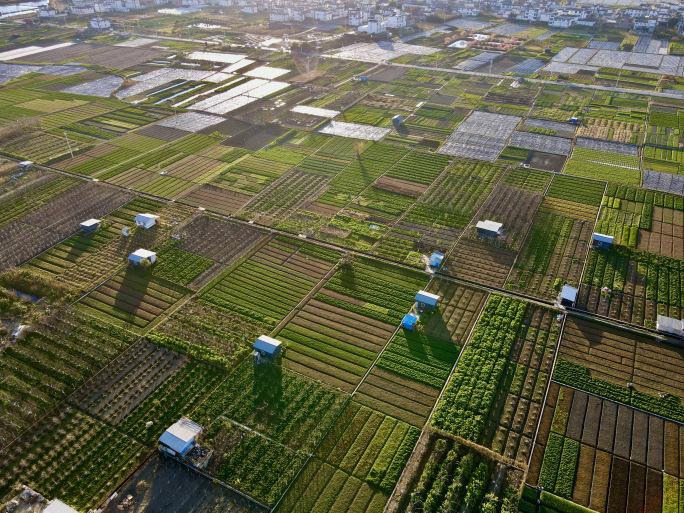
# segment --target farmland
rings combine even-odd
[[[375,39],[343,30],[338,19],[275,22],[274,13],[224,5],[218,11],[199,6],[181,17],[150,12],[109,13],[116,32],[78,29],[86,20],[41,25],[5,18],[0,28],[0,322],[0,502],[5,505],[27,485],[80,511],[179,511],[564,513],[586,508],[599,513],[675,513],[682,510],[683,349],[664,330],[684,316],[682,281],[684,266],[684,102],[676,96],[684,86],[684,59],[672,27],[657,26],[653,35],[637,36],[619,25],[546,30],[499,16],[442,18],[439,8],[413,29],[392,30]],[[192,454],[209,456],[201,473],[187,471],[193,457],[158,451],[160,435],[183,416],[201,427]],[[128,261],[139,248],[155,253],[155,261]],[[415,297],[421,289],[440,297],[435,307]],[[159,216],[152,227],[135,221],[144,212]],[[594,242],[596,232],[612,238],[612,244]],[[501,230],[484,228],[480,221],[501,222]],[[124,20],[137,35],[120,35]]]

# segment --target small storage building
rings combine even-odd
[[[437,308],[440,296],[422,290],[417,293],[415,297],[415,301],[417,305],[420,309],[431,311]]]
[[[142,213],[135,216],[134,220],[137,226],[146,229],[150,228],[156,224],[156,220],[160,217],[157,215],[146,213]]]
[[[281,352],[282,342],[266,335],[262,335],[254,342],[253,347],[256,353],[260,353],[257,355],[265,359],[274,360]]]
[[[684,337],[684,319],[678,319],[665,316],[659,314],[657,317],[657,330],[663,332],[672,334],[680,337]]]
[[[503,230],[502,231],[503,223],[499,223],[489,220],[484,221],[479,221],[476,225],[477,233],[482,236],[494,238],[502,234]]]
[[[34,162],[30,161],[26,160],[28,161],[23,161],[19,162],[17,166],[19,171],[27,171],[32,169],[34,164]]]
[[[402,327],[409,330],[413,330],[415,327],[419,318],[409,313],[403,317],[402,322]]]
[[[435,251],[432,255],[429,262],[430,266],[431,267],[435,268],[439,268],[443,260],[445,255],[441,252]]]
[[[85,232],[93,232],[99,229],[101,225],[101,220],[99,219],[93,219],[95,218],[87,220],[81,223],[80,224],[81,230]]]
[[[147,260],[152,264],[156,262],[156,253],[148,250],[143,249],[139,249],[129,255],[128,260],[131,265],[135,265],[140,266],[143,261]]]
[[[196,438],[202,433],[202,427],[190,420],[184,417],[169,427],[161,436],[158,440],[160,450],[174,456],[183,457],[195,446]]]
[[[567,284],[563,286],[563,287],[559,296],[559,301],[561,306],[568,307],[573,307],[576,301],[578,293],[578,289]]]
[[[403,120],[403,116],[401,115],[395,115],[392,119],[392,121],[393,125],[397,126],[402,124]]]
[[[609,249],[613,243],[614,237],[608,235],[597,233],[593,233],[592,240],[592,247],[596,248],[600,248]]]

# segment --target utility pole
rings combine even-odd
[[[67,143],[70,154],[71,154],[71,158],[75,157],[73,155],[73,154],[72,150],[70,146],[70,143],[67,136],[66,132],[63,132]]]

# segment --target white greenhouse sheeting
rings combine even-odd
[[[187,58],[190,60],[195,60],[215,62],[230,64],[235,63],[243,59],[248,56],[241,54],[228,54],[213,52],[199,51],[195,51],[188,54]]]
[[[206,110],[212,112],[214,112],[209,109],[233,98],[241,95],[268,83],[268,81],[263,79],[253,79],[243,83],[223,92],[217,94],[211,97],[194,104],[190,109],[197,110]]]
[[[290,72],[290,70],[281,68],[270,67],[266,66],[262,66],[251,70],[244,73],[244,76],[247,76],[255,78],[271,79],[275,79]]]
[[[407,54],[428,55],[440,51],[440,48],[433,48],[422,46],[382,41],[377,43],[359,43],[344,47],[338,52],[330,55],[333,57],[370,62],[380,62],[403,56]]]
[[[106,98],[110,96],[112,91],[113,91],[120,87],[123,82],[122,78],[115,75],[110,76],[81,84],[65,89],[63,92],[101,97]]]
[[[171,117],[157,123],[155,125],[160,126],[180,129],[192,132],[197,132],[222,122],[226,120],[223,117],[199,112],[187,112]]]
[[[112,46],[127,47],[140,47],[149,44],[157,43],[159,40],[148,38],[136,38],[132,39],[118,43],[116,43]]]
[[[138,83],[119,91],[116,95],[117,97],[123,99],[137,95],[151,89],[156,88],[176,80],[185,80],[202,81],[216,72],[182,69],[164,68],[131,78]]]
[[[297,113],[305,114],[322,117],[332,118],[340,114],[340,111],[333,110],[307,106],[303,105],[299,105],[292,108],[291,111]]]
[[[388,134],[391,130],[390,128],[376,127],[374,126],[336,121],[330,121],[319,130],[320,133],[373,141],[378,141]]]
[[[0,53],[0,61],[16,59],[43,52],[62,48],[76,44],[73,42],[67,42],[44,47],[36,46],[30,46],[7,51]]]
[[[222,72],[227,73],[232,73],[249,65],[257,61],[255,61],[251,59],[241,59],[235,63],[223,69]]]

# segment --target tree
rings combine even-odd
[[[354,260],[354,254],[351,253],[347,253],[339,259],[337,265],[338,269],[351,271],[353,270]]]

